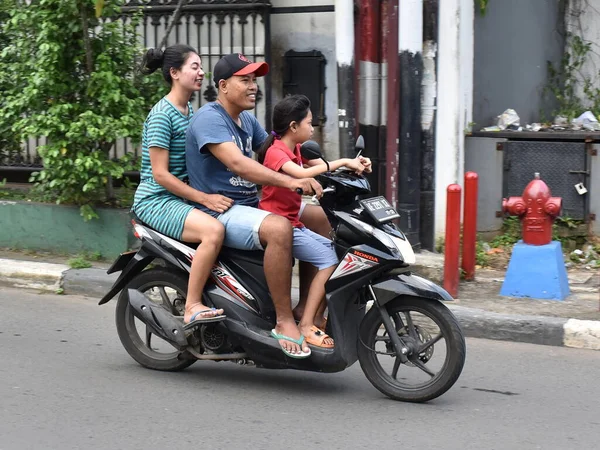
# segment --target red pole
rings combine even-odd
[[[454,297],[458,296],[459,274],[460,227],[461,193],[461,187],[456,184],[450,184],[447,189],[447,201],[446,220],[445,243],[444,274],[443,287],[448,293]]]
[[[478,175],[474,172],[466,172],[464,178],[464,198],[463,233],[462,260],[462,268],[465,274],[465,280],[472,281],[475,276],[476,242],[477,224]]]

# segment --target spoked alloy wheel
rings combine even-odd
[[[152,369],[166,371],[177,371],[187,368],[197,360],[182,358],[182,353],[155,334],[141,321],[135,317],[130,306],[127,293],[128,289],[135,289],[143,293],[151,300],[162,307],[175,316],[183,316],[185,311],[185,304],[187,288],[187,277],[179,273],[163,269],[152,269],[143,272],[128,283],[120,295],[116,309],[116,324],[119,337],[124,347],[132,358],[145,367]]]
[[[386,304],[386,308],[395,327],[397,333],[406,345],[405,350],[408,361],[403,364],[397,355],[391,339],[385,328],[379,310],[375,305],[362,320],[358,345],[358,357],[363,371],[371,383],[379,390],[393,399],[412,402],[424,402],[440,396],[450,388],[458,378],[464,365],[466,350],[463,334],[455,318],[445,305],[436,301],[407,297],[399,297]]]

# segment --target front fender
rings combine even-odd
[[[400,273],[402,274],[391,275],[383,279],[372,285],[378,304],[383,305],[400,295],[407,295],[441,301],[454,301],[453,297],[443,288],[428,280],[419,276],[408,273]]]

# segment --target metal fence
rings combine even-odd
[[[206,72],[211,72],[216,62],[224,55],[230,53],[241,52],[253,61],[270,61],[270,1],[246,0],[188,0],[184,3],[181,16],[170,32],[166,45],[181,43],[190,45],[198,50]],[[159,46],[174,15],[179,0],[126,0],[121,20],[129,21],[129,13],[142,10],[144,14],[138,31],[142,44],[147,48]],[[41,161],[37,153],[37,147],[45,143],[45,137],[32,137],[23,144],[22,154],[11,155],[0,162],[0,169],[22,170],[27,171],[41,167]],[[270,125],[271,103],[270,77],[258,78],[259,90],[255,115],[264,126]],[[217,92],[212,82],[205,81],[201,92],[195,95],[192,101],[195,111],[207,102],[215,100]],[[122,140],[113,147],[110,156],[117,157],[132,151],[138,157],[140,149],[132,146],[128,140]]]

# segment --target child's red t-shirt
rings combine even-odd
[[[294,192],[286,188],[270,186],[263,186],[262,191],[262,197],[259,203],[259,208],[287,218],[291,223],[293,227],[301,228],[305,226],[299,221],[299,214],[301,203],[301,196]],[[300,152],[300,145],[297,145],[293,151],[288,148],[281,140],[277,139],[273,143],[271,147],[267,150],[263,164],[266,168],[279,172],[286,162],[291,161],[302,167],[302,158]]]

